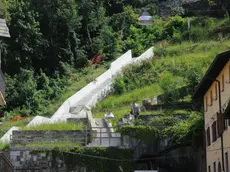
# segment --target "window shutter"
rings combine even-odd
[[[212,142],[215,142],[217,138],[216,139],[217,135],[217,131],[216,133],[217,128],[217,124],[215,120],[212,125]]]
[[[224,127],[222,123],[222,115],[219,113],[217,113],[217,120],[218,134],[218,139],[220,137],[223,132]]]
[[[210,146],[211,142],[210,137],[210,129],[209,126],[206,132],[208,133],[206,133],[207,139],[207,146]]]

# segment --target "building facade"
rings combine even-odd
[[[202,97],[204,104],[204,119],[206,143],[206,158],[207,172],[230,172],[230,121],[229,116],[230,110],[229,106],[230,94],[230,51],[220,54],[216,57],[198,86],[193,96],[195,98]],[[220,139],[222,135],[223,139]],[[223,154],[221,153],[223,149]]]

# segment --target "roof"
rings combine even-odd
[[[226,51],[216,56],[216,57],[212,63],[204,76],[198,86],[197,86],[193,95],[193,99],[196,98],[203,97],[204,95],[212,84],[214,82],[208,78],[208,77],[216,79],[216,78],[219,74],[228,61],[229,61],[230,57],[230,51]]]
[[[0,19],[0,37],[5,37],[9,38],[10,36],[8,27],[7,27],[5,19]]]

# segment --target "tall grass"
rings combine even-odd
[[[7,143],[0,142],[0,150],[5,150],[10,148],[10,145]]]
[[[132,91],[126,93],[120,96],[116,95],[113,95],[109,96],[104,100],[96,104],[96,106],[93,110],[94,112],[103,111],[108,111],[115,108],[116,109],[120,108],[121,107],[128,106],[133,102],[140,102],[140,104],[143,99],[150,97],[151,94],[152,96],[161,94],[162,92],[158,85],[157,84],[153,84],[153,85],[142,87],[144,88],[139,88]]]
[[[50,124],[43,124],[35,126],[27,127],[23,127],[20,129],[25,130],[34,130],[38,131],[45,130],[81,130],[85,129],[85,125],[83,123],[79,123],[79,124],[74,123],[58,122],[60,123]]]
[[[24,120],[11,122],[12,121],[4,121],[0,126],[0,137],[2,137],[11,127],[15,126],[16,127],[20,127],[18,128],[23,127],[24,127],[29,123],[32,118],[33,117],[29,118],[28,118]]]

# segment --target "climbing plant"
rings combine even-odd
[[[133,172],[134,170],[134,163],[132,159],[132,155],[133,151],[129,149],[122,149],[114,147],[92,147],[94,148],[89,147],[85,148],[78,146],[75,147],[75,148],[63,150],[64,149],[55,148],[51,150],[35,150],[31,151],[31,154],[36,154],[45,152],[50,154],[53,160],[52,162],[52,166],[55,166],[57,157],[63,159],[66,165],[68,170],[72,169],[76,166],[84,166],[88,169],[90,170],[91,169],[96,171],[97,172],[117,172],[121,170],[119,169],[122,169],[126,172]]]

